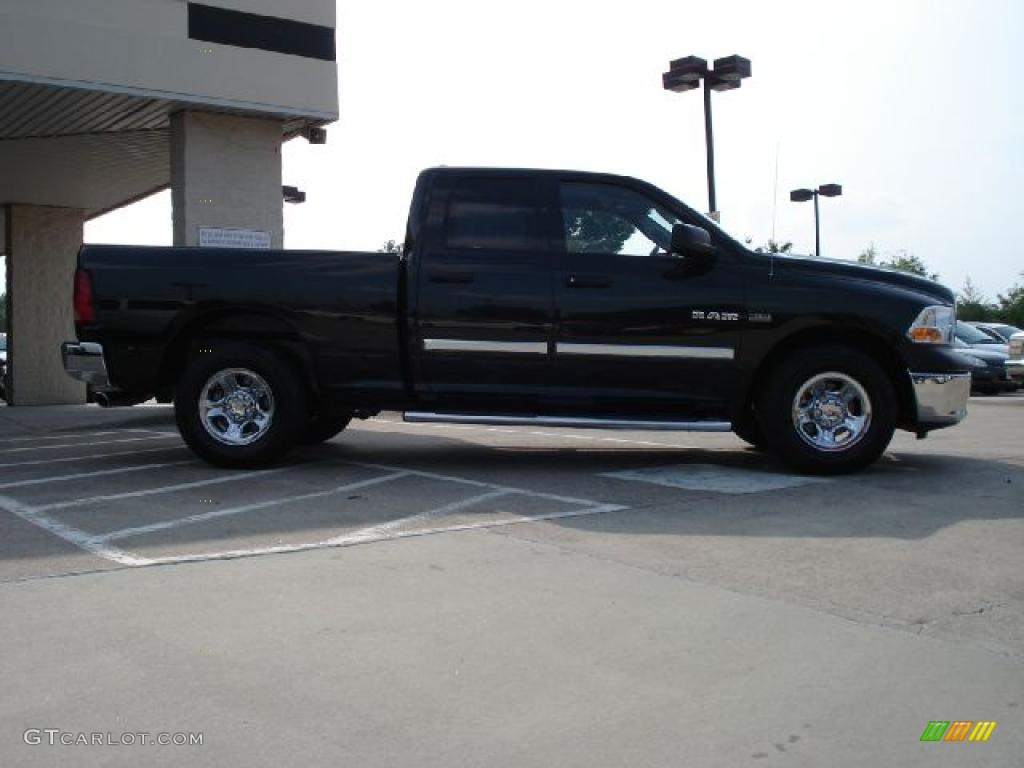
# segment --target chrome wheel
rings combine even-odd
[[[220,443],[231,446],[242,446],[254,443],[266,434],[272,424],[275,408],[273,393],[266,381],[253,371],[242,368],[232,368],[219,371],[209,378],[201,391],[199,399],[199,412],[200,420],[207,433]]]
[[[799,387],[792,405],[792,423],[801,439],[816,450],[830,452],[845,451],[860,442],[867,433],[871,423],[872,409],[870,398],[862,385],[850,376],[837,372],[828,372],[814,376]]]

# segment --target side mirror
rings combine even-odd
[[[708,231],[700,227],[682,223],[678,223],[673,227],[671,239],[671,254],[683,257],[707,257],[715,253],[716,249],[712,242]]]

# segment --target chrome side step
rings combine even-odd
[[[681,421],[605,419],[578,417],[500,415],[484,414],[422,412],[410,411],[403,414],[404,421],[410,423],[445,423],[502,426],[512,425],[525,426],[586,428],[601,429],[729,432],[733,428],[729,422],[705,420]]]

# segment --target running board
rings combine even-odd
[[[729,422],[705,420],[681,421],[606,419],[577,417],[537,416],[525,416],[453,413],[418,412],[410,411],[403,414],[404,421],[410,423],[446,423],[501,426],[513,425],[522,426],[584,428],[601,429],[694,431],[713,432],[731,432],[732,426]]]

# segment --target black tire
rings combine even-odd
[[[768,450],[770,446],[765,438],[763,429],[753,408],[748,408],[746,412],[733,423],[732,428],[735,435],[746,442],[754,449],[760,451]]]
[[[175,413],[178,428],[184,440],[201,458],[214,465],[235,468],[259,468],[276,462],[296,443],[307,414],[305,394],[298,377],[286,360],[272,350],[245,343],[210,343],[203,346],[191,360],[177,386],[175,394]],[[263,403],[270,415],[265,427],[257,427],[255,420],[239,425],[251,433],[241,435],[235,443],[223,442],[232,438],[225,432],[219,440],[213,435],[221,424],[230,425],[230,419],[220,417],[208,418],[209,428],[205,426],[201,413],[200,400],[208,383],[232,370],[246,371],[258,378],[242,376],[240,380],[246,393],[269,393],[272,399],[252,398]],[[252,440],[244,445],[239,440]]]
[[[350,422],[352,417],[351,411],[343,407],[332,404],[323,404],[307,421],[300,432],[298,439],[300,445],[317,445],[329,440],[344,430]]]
[[[844,347],[814,347],[794,353],[775,370],[759,400],[758,411],[764,432],[772,447],[785,462],[800,471],[813,474],[841,474],[859,470],[875,461],[890,443],[897,420],[897,403],[892,383],[884,370],[869,356],[855,349]],[[832,421],[812,421],[798,428],[794,412],[798,393],[808,393],[807,384],[821,376],[819,401],[829,409],[821,418],[850,416],[855,423],[867,414],[863,428],[831,427]],[[857,394],[846,406],[841,405],[840,388],[850,381],[855,385],[847,391]],[[830,435],[834,439],[830,448],[819,445]],[[809,406],[814,402],[806,397],[803,402]],[[809,407],[808,414],[815,412]]]

